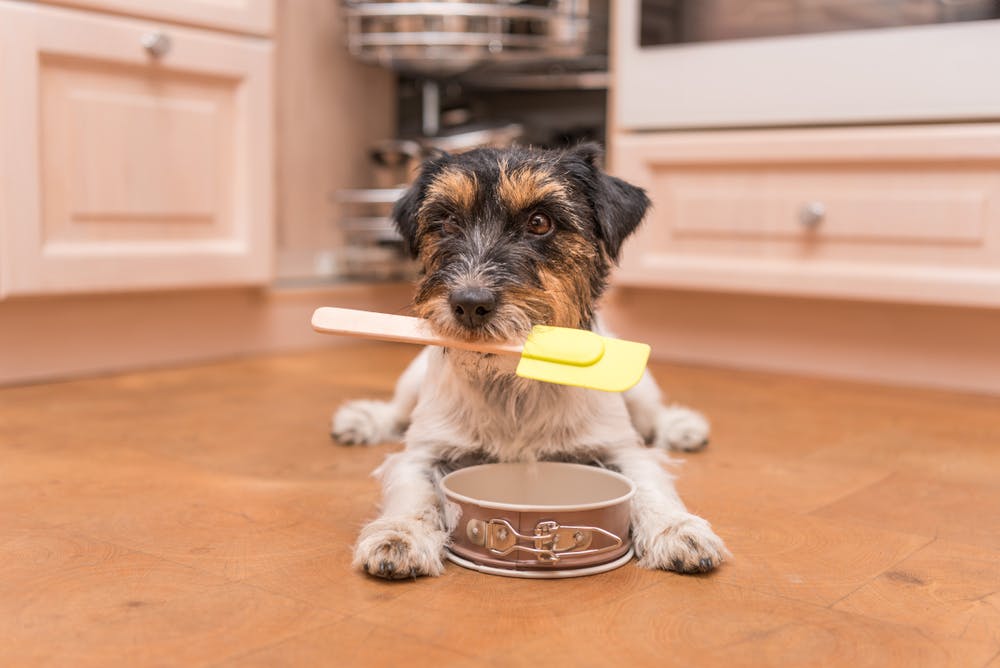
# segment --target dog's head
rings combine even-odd
[[[413,256],[420,260],[422,272],[415,299],[416,311],[442,334],[467,339],[510,340],[524,337],[535,324],[588,328],[596,301],[604,290],[611,265],[617,260],[622,243],[641,222],[649,203],[643,190],[604,173],[599,166],[601,151],[596,145],[584,145],[564,152],[527,149],[481,149],[458,155],[443,155],[427,161],[415,183],[396,204],[393,217]]]

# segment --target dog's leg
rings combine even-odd
[[[398,579],[429,575],[440,575],[443,571],[442,554],[448,539],[432,477],[432,461],[424,454],[407,450],[390,456],[376,472],[383,480],[383,510],[381,516],[364,527],[355,546],[354,566],[374,576],[390,579]]]
[[[723,542],[713,531],[707,521],[688,512],[675,490],[672,479],[662,467],[663,454],[656,450],[628,447],[612,454],[608,461],[636,484],[637,490],[632,502],[632,534],[639,565],[646,568],[670,570],[682,573],[708,572],[718,566],[730,555]]]
[[[364,400],[356,400],[345,403],[335,413],[332,420],[331,436],[342,444],[374,444],[400,440],[408,425],[427,369],[429,351],[425,348],[409,365],[397,382],[392,401]]]
[[[688,451],[700,450],[708,444],[709,432],[709,424],[703,415],[689,408],[675,404],[663,406],[661,390],[647,369],[637,385],[623,394],[633,425],[647,443],[661,448]]]

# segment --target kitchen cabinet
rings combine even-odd
[[[265,283],[271,276],[273,197],[271,43],[267,40],[169,25],[153,21],[0,0],[0,175],[0,294],[25,295]],[[125,12],[134,2],[77,3],[112,6]]]
[[[993,308],[1000,304],[1000,88],[991,85],[1000,53],[1000,25],[993,2],[971,2],[956,6],[928,1],[909,3],[907,12],[894,12],[883,3],[858,3],[848,12],[833,2],[817,2],[792,13],[775,10],[775,3],[644,2],[615,4],[615,74],[609,104],[612,118],[610,158],[615,172],[648,188],[654,206],[637,239],[626,247],[620,285],[774,295]]]
[[[614,142],[614,165],[618,175],[648,189],[654,205],[637,238],[627,245],[617,283],[623,285],[989,307],[1000,307],[1000,124],[957,124],[945,125],[621,134]]]

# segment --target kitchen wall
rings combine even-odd
[[[372,141],[394,137],[396,129],[396,102],[395,75],[388,70],[360,64],[347,54],[341,3],[333,0],[284,0],[278,3],[276,44],[277,186],[277,278],[290,279],[313,274],[313,264],[324,251],[339,247],[341,240],[335,218],[338,213],[332,194],[338,189],[372,187],[371,163],[366,152]]]

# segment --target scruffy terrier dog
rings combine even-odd
[[[391,402],[357,400],[343,405],[333,417],[333,436],[342,443],[375,443],[404,438],[405,450],[388,458],[378,471],[384,486],[382,514],[363,529],[355,548],[355,566],[374,576],[393,579],[441,574],[450,528],[436,487],[441,475],[457,468],[485,462],[568,461],[606,466],[629,477],[637,484],[632,513],[633,541],[641,566],[687,573],[710,571],[729,554],[706,520],[687,512],[662,464],[667,460],[665,449],[696,450],[707,444],[708,425],[698,413],[679,406],[663,406],[658,387],[648,372],[636,387],[620,395],[517,378],[513,358],[429,346],[404,371]],[[642,190],[601,171],[599,146],[584,145],[571,150],[485,149],[433,158],[393,210],[396,225],[423,269],[413,304],[439,334],[471,340],[522,341],[535,323],[596,330],[595,308],[622,244],[640,223],[650,202]]]

